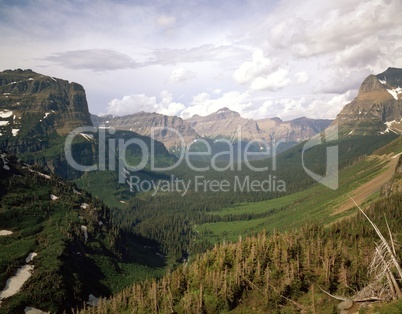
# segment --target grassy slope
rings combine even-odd
[[[211,242],[215,243],[224,238],[230,241],[234,241],[238,239],[239,235],[243,236],[252,234],[263,229],[270,230],[288,230],[294,227],[298,227],[309,221],[315,220],[324,224],[328,224],[353,213],[352,206],[337,214],[336,209],[340,207],[348,201],[348,194],[353,195],[353,192],[360,186],[368,185],[380,175],[386,171],[389,164],[393,160],[389,156],[385,158],[379,154],[397,154],[402,151],[402,140],[398,139],[380,150],[373,156],[364,158],[352,165],[342,170],[339,176],[339,188],[336,190],[331,190],[321,185],[317,184],[312,187],[300,192],[275,199],[261,202],[241,204],[232,208],[228,208],[211,213],[220,216],[235,214],[272,212],[268,217],[243,221],[208,223],[197,227],[197,231],[204,231]],[[375,188],[375,191],[364,199],[364,203],[368,203],[376,199],[379,195],[379,190]]]

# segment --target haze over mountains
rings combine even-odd
[[[90,115],[94,125],[98,125],[102,124],[106,127],[112,127],[117,129],[133,131],[142,135],[151,136],[164,143],[167,148],[172,148],[181,145],[177,135],[170,131],[162,130],[169,128],[176,130],[182,135],[186,144],[198,138],[221,139],[223,138],[232,141],[239,139],[247,141],[254,140],[270,143],[274,140],[276,141],[283,140],[286,142],[301,142],[322,131],[333,121],[333,120],[300,118],[289,121],[283,121],[279,118],[267,118],[259,120],[247,119],[240,116],[240,114],[227,108],[222,108],[216,112],[206,116],[195,115],[188,119],[184,120],[179,117],[174,117],[153,113],[140,112],[120,117],[108,115],[99,117],[95,115]],[[154,127],[154,135],[150,134]]]

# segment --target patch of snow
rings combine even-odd
[[[400,87],[396,88],[392,89],[393,90],[387,89],[387,90],[394,98],[394,99],[398,100],[398,95],[401,94],[402,94],[402,88]]]
[[[60,198],[52,194],[50,195],[50,199],[54,201],[59,199]]]
[[[53,77],[51,77],[52,80],[56,82],[58,81]]]
[[[393,156],[392,158],[394,159],[398,157],[402,154],[402,152],[400,153],[399,153]]]
[[[12,116],[13,113],[14,112],[6,109],[2,110],[4,111],[0,111],[0,118],[7,118]]]
[[[5,287],[3,291],[0,292],[0,300],[10,297],[14,295],[19,292],[24,283],[31,277],[34,266],[32,265],[25,265],[23,266],[17,270],[16,274],[8,279]]]
[[[391,132],[398,134],[400,134],[400,132],[398,132],[393,129],[392,130],[392,125],[395,123],[400,123],[400,122],[393,120],[392,121],[388,121],[384,123],[386,127],[387,127],[385,131],[379,133],[382,134],[383,134]]]
[[[28,81],[33,81],[35,79],[31,78],[28,78]]]
[[[124,201],[120,201],[120,203],[125,204],[127,203]]]
[[[386,84],[387,82],[385,77],[384,76],[384,80],[379,79],[379,82],[382,84]]]
[[[351,131],[350,131],[348,135],[350,135],[355,131],[353,130]]]
[[[48,118],[47,117],[50,113],[51,112],[46,112],[43,118],[44,119]]]
[[[5,126],[9,124],[9,121],[0,121],[0,126]]]
[[[3,93],[3,95],[10,95],[10,93]]]
[[[17,136],[19,131],[21,130],[19,129],[12,129],[12,132],[13,136]]]
[[[73,187],[73,192],[74,194],[81,195],[81,193],[75,189]]]
[[[38,254],[34,252],[33,252],[29,253],[29,254],[25,260],[27,264],[28,263],[31,262]]]
[[[4,236],[11,235],[13,232],[12,231],[4,230],[0,230],[0,236]]]
[[[51,312],[45,312],[35,308],[31,307],[27,307],[29,306],[25,307],[24,312],[27,314],[48,314]]]
[[[14,276],[10,277],[7,281],[4,290],[0,292],[0,301],[3,299],[7,298],[14,295],[19,292],[23,285],[32,275],[33,269],[34,271],[34,266],[29,264],[26,264],[18,269]],[[29,253],[28,257],[26,259],[26,263],[28,263],[38,254],[34,253]]]

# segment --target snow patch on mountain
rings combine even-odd
[[[401,94],[402,94],[402,88],[400,87],[398,87],[391,90],[389,89],[386,90],[395,98],[393,99],[398,100],[398,95]]]

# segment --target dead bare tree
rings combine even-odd
[[[379,229],[374,223],[354,200],[354,199],[350,197],[360,211],[371,224],[380,239],[380,243],[376,243],[376,246],[372,261],[369,267],[369,274],[374,276],[375,283],[378,284],[385,281],[387,283],[382,287],[383,292],[387,292],[390,298],[395,299],[402,298],[402,293],[397,281],[402,281],[402,270],[397,258],[395,247],[395,241],[390,230],[387,219],[385,219],[390,238],[388,242]],[[393,274],[395,270],[396,274]]]
[[[385,218],[386,223],[389,234],[389,241],[385,238],[377,226],[367,215],[351,196],[349,196],[359,210],[369,222],[380,239],[380,240],[376,245],[372,260],[369,266],[369,274],[374,280],[364,288],[357,292],[354,296],[349,298],[341,296],[333,295],[320,288],[326,294],[335,299],[345,302],[349,301],[354,302],[383,301],[394,299],[393,300],[402,298],[402,293],[398,283],[398,281],[402,281],[402,269],[397,257],[395,246],[395,241],[390,230],[387,219]]]

